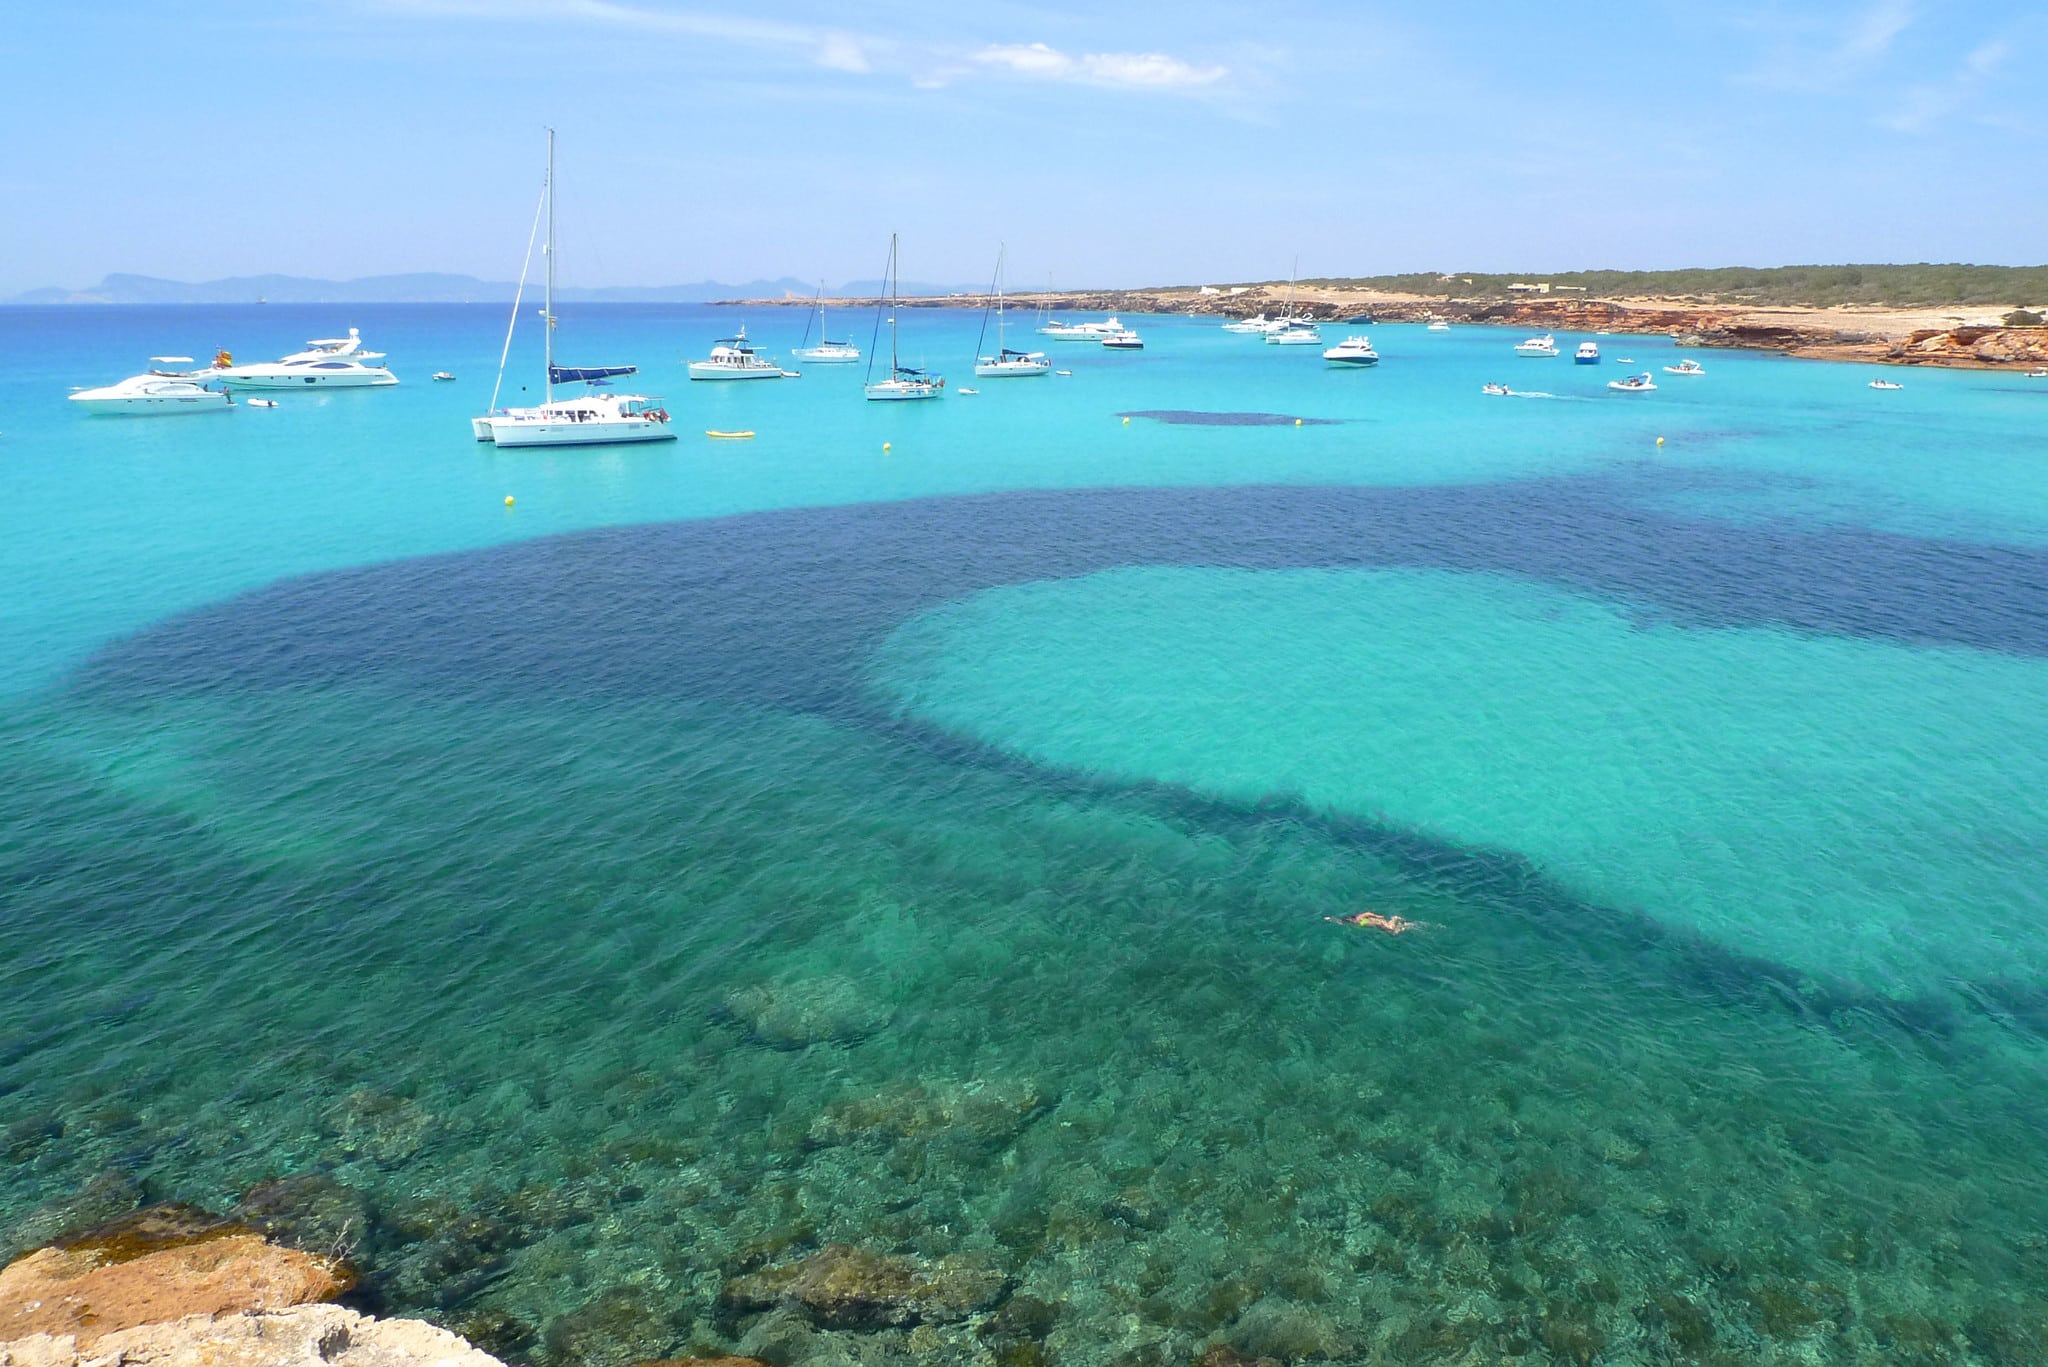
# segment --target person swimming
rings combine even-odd
[[[1323,919],[1327,922],[1363,928],[1379,929],[1394,935],[1421,928],[1421,924],[1407,919],[1397,914],[1389,916],[1368,910],[1341,917],[1327,916]]]

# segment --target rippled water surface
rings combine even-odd
[[[1187,319],[1148,320],[1142,355],[1059,354],[1073,373],[910,407],[861,403],[858,370],[730,389],[682,383],[678,363],[732,323],[714,310],[591,310],[581,363],[641,362],[684,429],[673,447],[502,454],[467,439],[496,359],[494,309],[1,311],[0,460],[7,472],[0,655],[0,1239],[12,1248],[144,1198],[235,1209],[363,1265],[370,1304],[451,1323],[508,1357],[558,1367],[738,1348],[781,1362],[1180,1363],[1215,1343],[1294,1361],[2038,1362],[2048,1351],[2047,1091],[2048,481],[2041,475],[2048,383],[1920,372],[1883,394],[1858,369],[1708,352],[1706,377],[1610,398],[1602,371],[1514,359],[1504,333],[1374,328],[1380,368],[1342,373]],[[392,357],[405,386],[164,422],[82,419],[60,397],[160,350],[278,352],[352,322]],[[751,1303],[745,1278],[836,1244],[914,1259],[976,1294],[877,1326]],[[905,310],[906,350],[966,375],[978,317]],[[1420,924],[1400,937],[1326,921],[1367,907]],[[749,320],[772,348],[795,341],[795,313]],[[1482,398],[1497,377],[1559,400]],[[1676,359],[1660,339],[1626,339],[1643,365]]]

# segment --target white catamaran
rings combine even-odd
[[[994,311],[998,332],[998,351],[993,354],[979,354],[972,373],[978,378],[1029,377],[1048,375],[1052,366],[1043,352],[1028,352],[1008,348],[1005,343],[1003,265],[1006,248],[999,245],[999,254],[992,286],[992,301],[985,309],[976,351],[980,353],[985,337],[990,308]]]
[[[637,373],[637,366],[565,367],[555,365],[552,352],[556,320],[551,308],[555,269],[554,220],[554,129],[548,129],[547,173],[533,231],[538,231],[543,209],[547,220],[545,290],[543,311],[546,367],[545,403],[537,407],[499,408],[497,403],[532,253],[533,232],[515,298],[490,411],[472,421],[475,438],[502,446],[571,446],[673,440],[676,435],[659,400],[648,396],[602,392],[611,378]],[[577,383],[589,387],[583,396],[556,401],[555,386]]]
[[[898,358],[897,337],[897,315],[899,307],[897,267],[897,236],[892,234],[887,273],[887,294],[878,306],[876,338],[871,345],[876,351],[882,311],[886,311],[891,333],[891,362],[889,377],[879,382],[872,379],[873,357],[871,353],[864,391],[866,399],[874,401],[893,401],[933,399],[942,396],[945,384],[944,378],[920,369],[903,366]]]

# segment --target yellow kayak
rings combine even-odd
[[[719,439],[751,439],[756,435],[752,430],[732,431],[708,430],[704,433],[708,438]]]

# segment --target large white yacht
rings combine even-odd
[[[1285,319],[1270,319],[1263,312],[1253,317],[1228,322],[1222,325],[1222,330],[1234,333],[1256,335],[1263,335],[1277,331],[1285,325]]]
[[[1352,335],[1336,346],[1328,349],[1323,353],[1324,359],[1334,365],[1356,368],[1377,365],[1379,357],[1366,335]]]
[[[544,304],[545,402],[535,407],[497,408],[497,400],[526,282],[526,265],[522,268],[489,412],[471,420],[474,437],[504,447],[594,445],[674,440],[676,435],[660,400],[647,396],[602,392],[611,379],[636,373],[636,366],[558,367],[552,358],[557,319],[551,310],[554,278],[554,129],[548,129],[547,173],[542,193],[549,229],[544,248],[547,266]],[[581,383],[590,388],[578,398],[556,401],[554,386]]]
[[[153,369],[111,385],[74,391],[67,398],[91,414],[145,416],[227,411],[233,404],[228,392],[212,390],[185,373]],[[191,357],[161,356],[148,358],[152,364],[191,363]]]
[[[400,383],[391,371],[376,363],[385,360],[384,353],[363,351],[358,329],[351,327],[346,338],[318,339],[307,342],[307,349],[272,362],[237,365],[228,350],[219,351],[213,360],[210,379],[243,388],[311,388],[384,387]]]
[[[780,379],[787,374],[777,362],[761,356],[747,339],[743,325],[735,336],[719,339],[707,359],[689,362],[686,369],[690,380],[700,381]]]
[[[1105,337],[1117,334],[1125,330],[1124,325],[1113,315],[1104,322],[1068,323],[1049,322],[1037,330],[1040,334],[1056,340],[1100,342]]]
[[[1542,336],[1529,338],[1515,345],[1514,350],[1517,356],[1529,358],[1557,357],[1560,353],[1554,338],[1550,333]]]

